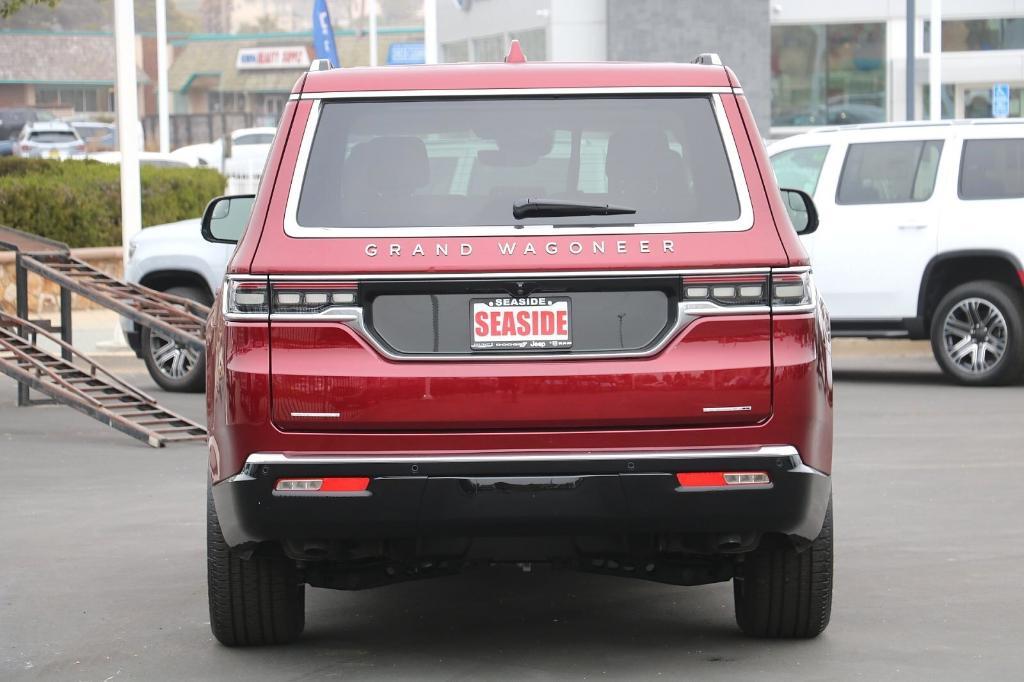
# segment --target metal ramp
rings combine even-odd
[[[200,352],[205,350],[204,332],[206,319],[210,311],[208,307],[189,300],[116,279],[80,260],[73,257],[67,245],[0,225],[0,245],[17,251],[17,315],[27,319],[27,272],[33,272],[61,286],[62,322],[61,328],[63,341],[71,343],[70,325],[65,325],[65,299],[67,299],[67,313],[70,318],[70,292],[76,293],[133,321],[142,326],[158,331],[165,336]]]
[[[116,377],[113,373],[38,325],[0,311],[0,371],[27,387],[34,389],[58,402],[69,406],[120,431],[156,447],[173,442],[207,440],[207,430],[201,425],[161,407],[155,399]],[[57,355],[39,347],[40,336],[61,348],[61,354]]]

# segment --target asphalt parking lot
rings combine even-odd
[[[13,679],[510,679],[595,678],[620,679],[1019,679],[1024,661],[1024,591],[1019,573],[1024,553],[1024,386],[972,390],[949,385],[921,348],[862,343],[837,347],[836,586],[832,624],[820,639],[803,643],[743,639],[734,625],[730,584],[688,588],[537,569],[529,574],[500,569],[355,593],[309,590],[306,634],[296,646],[234,651],[217,645],[209,632],[205,588],[204,501],[205,449],[198,445],[153,450],[64,407],[15,408],[13,383],[0,377],[0,678]],[[203,397],[161,394],[149,381],[139,361],[118,360],[125,376],[187,415],[202,419]]]

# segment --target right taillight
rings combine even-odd
[[[814,310],[816,293],[811,272],[809,270],[797,272],[776,272],[771,275],[771,305],[773,313],[789,313],[806,312]]]

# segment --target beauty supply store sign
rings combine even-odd
[[[292,47],[268,47],[242,48],[238,51],[236,61],[236,68],[240,70],[281,69],[306,69],[311,62],[307,49],[303,46],[294,46]]]

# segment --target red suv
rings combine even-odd
[[[208,329],[207,395],[209,428],[208,576],[211,629],[228,646],[290,641],[304,629],[304,585],[354,590],[439,575],[493,562],[538,563],[686,586],[733,580],[737,623],[748,635],[813,638],[829,623],[832,587],[832,386],[827,316],[796,233],[815,229],[817,217],[805,193],[778,189],[743,91],[714,55],[701,55],[694,64],[487,64],[312,70],[299,79],[286,107],[257,196],[217,198],[203,217],[206,239],[238,243]]]

